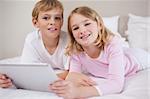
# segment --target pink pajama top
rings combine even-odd
[[[121,41],[119,37],[115,36],[104,48],[104,49],[101,53],[98,58],[91,58],[84,52],[79,53],[81,54],[71,56],[70,67],[70,72],[81,72],[79,73],[85,72],[94,76],[95,77],[101,77],[105,79],[105,82],[100,84],[97,84],[95,87],[99,93],[101,95],[114,93],[118,93],[122,91],[124,85],[125,77],[132,75],[136,73],[139,67],[139,64],[134,56],[130,53],[130,49],[128,48],[123,48],[122,45]]]

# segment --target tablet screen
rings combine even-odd
[[[47,64],[40,64],[42,63],[38,64],[37,63],[31,64],[24,64],[20,63],[14,64],[15,63],[11,64],[0,64],[0,73],[5,74],[10,77],[13,81],[13,82],[17,88],[21,88],[29,90],[44,91],[48,91],[48,87],[50,83],[54,82],[54,81],[59,79],[56,74],[52,67]]]

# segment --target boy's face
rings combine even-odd
[[[57,38],[59,36],[63,22],[62,13],[63,13],[62,10],[56,8],[45,12],[44,11],[40,11],[39,14],[38,19],[36,20],[33,19],[33,23],[35,26],[35,27],[39,28],[40,32],[41,32],[42,36],[48,38],[46,37],[51,38]]]

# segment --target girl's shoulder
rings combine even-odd
[[[120,44],[121,42],[121,37],[120,37],[116,35],[115,36],[111,36],[108,42],[108,45],[113,44]]]
[[[105,51],[108,52],[118,50],[121,48],[122,50],[122,45],[121,38],[117,36],[113,36],[105,46],[104,49],[104,53]]]

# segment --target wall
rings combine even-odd
[[[1,2],[0,0],[0,4],[3,5],[0,13],[2,13],[2,17],[3,17],[0,24],[2,25],[1,31],[1,35],[0,37],[1,41],[2,53],[1,58],[5,58],[17,56],[21,54],[23,46],[24,40],[25,37],[27,33],[33,31],[33,27],[31,21],[31,15],[32,7],[34,4],[34,2],[32,1],[28,1],[14,0],[16,1],[10,0],[2,0]]]
[[[24,40],[27,34],[28,33],[34,30],[34,27],[32,26],[31,19],[31,15],[32,9],[34,5],[36,0],[0,0],[0,14],[1,12],[0,19],[0,46],[0,59],[3,58],[15,57],[16,56],[21,55],[22,50],[24,42]],[[66,30],[67,23],[67,17],[71,10],[77,6],[86,5],[87,5],[93,8],[99,12],[102,16],[106,16],[121,15],[121,17],[127,16],[128,13],[132,13],[137,15],[146,16],[148,15],[148,1],[150,0],[60,0],[63,4],[65,8],[65,12],[64,14],[65,18],[64,21],[63,30]],[[121,23],[125,23],[121,25],[121,26],[119,32],[123,32],[120,30],[127,29],[125,28],[124,28],[126,23],[124,22]],[[122,21],[122,19],[119,20]]]
[[[2,46],[2,41],[3,41],[1,37],[2,35],[1,28],[2,30],[2,24],[0,24],[0,58],[2,55],[2,48],[1,44]],[[1,2],[0,4],[0,12],[2,12],[2,7],[3,9]],[[2,22],[2,15],[0,15],[0,22]]]
[[[150,0],[148,0],[148,4],[147,2],[148,6],[148,14],[150,17]]]

